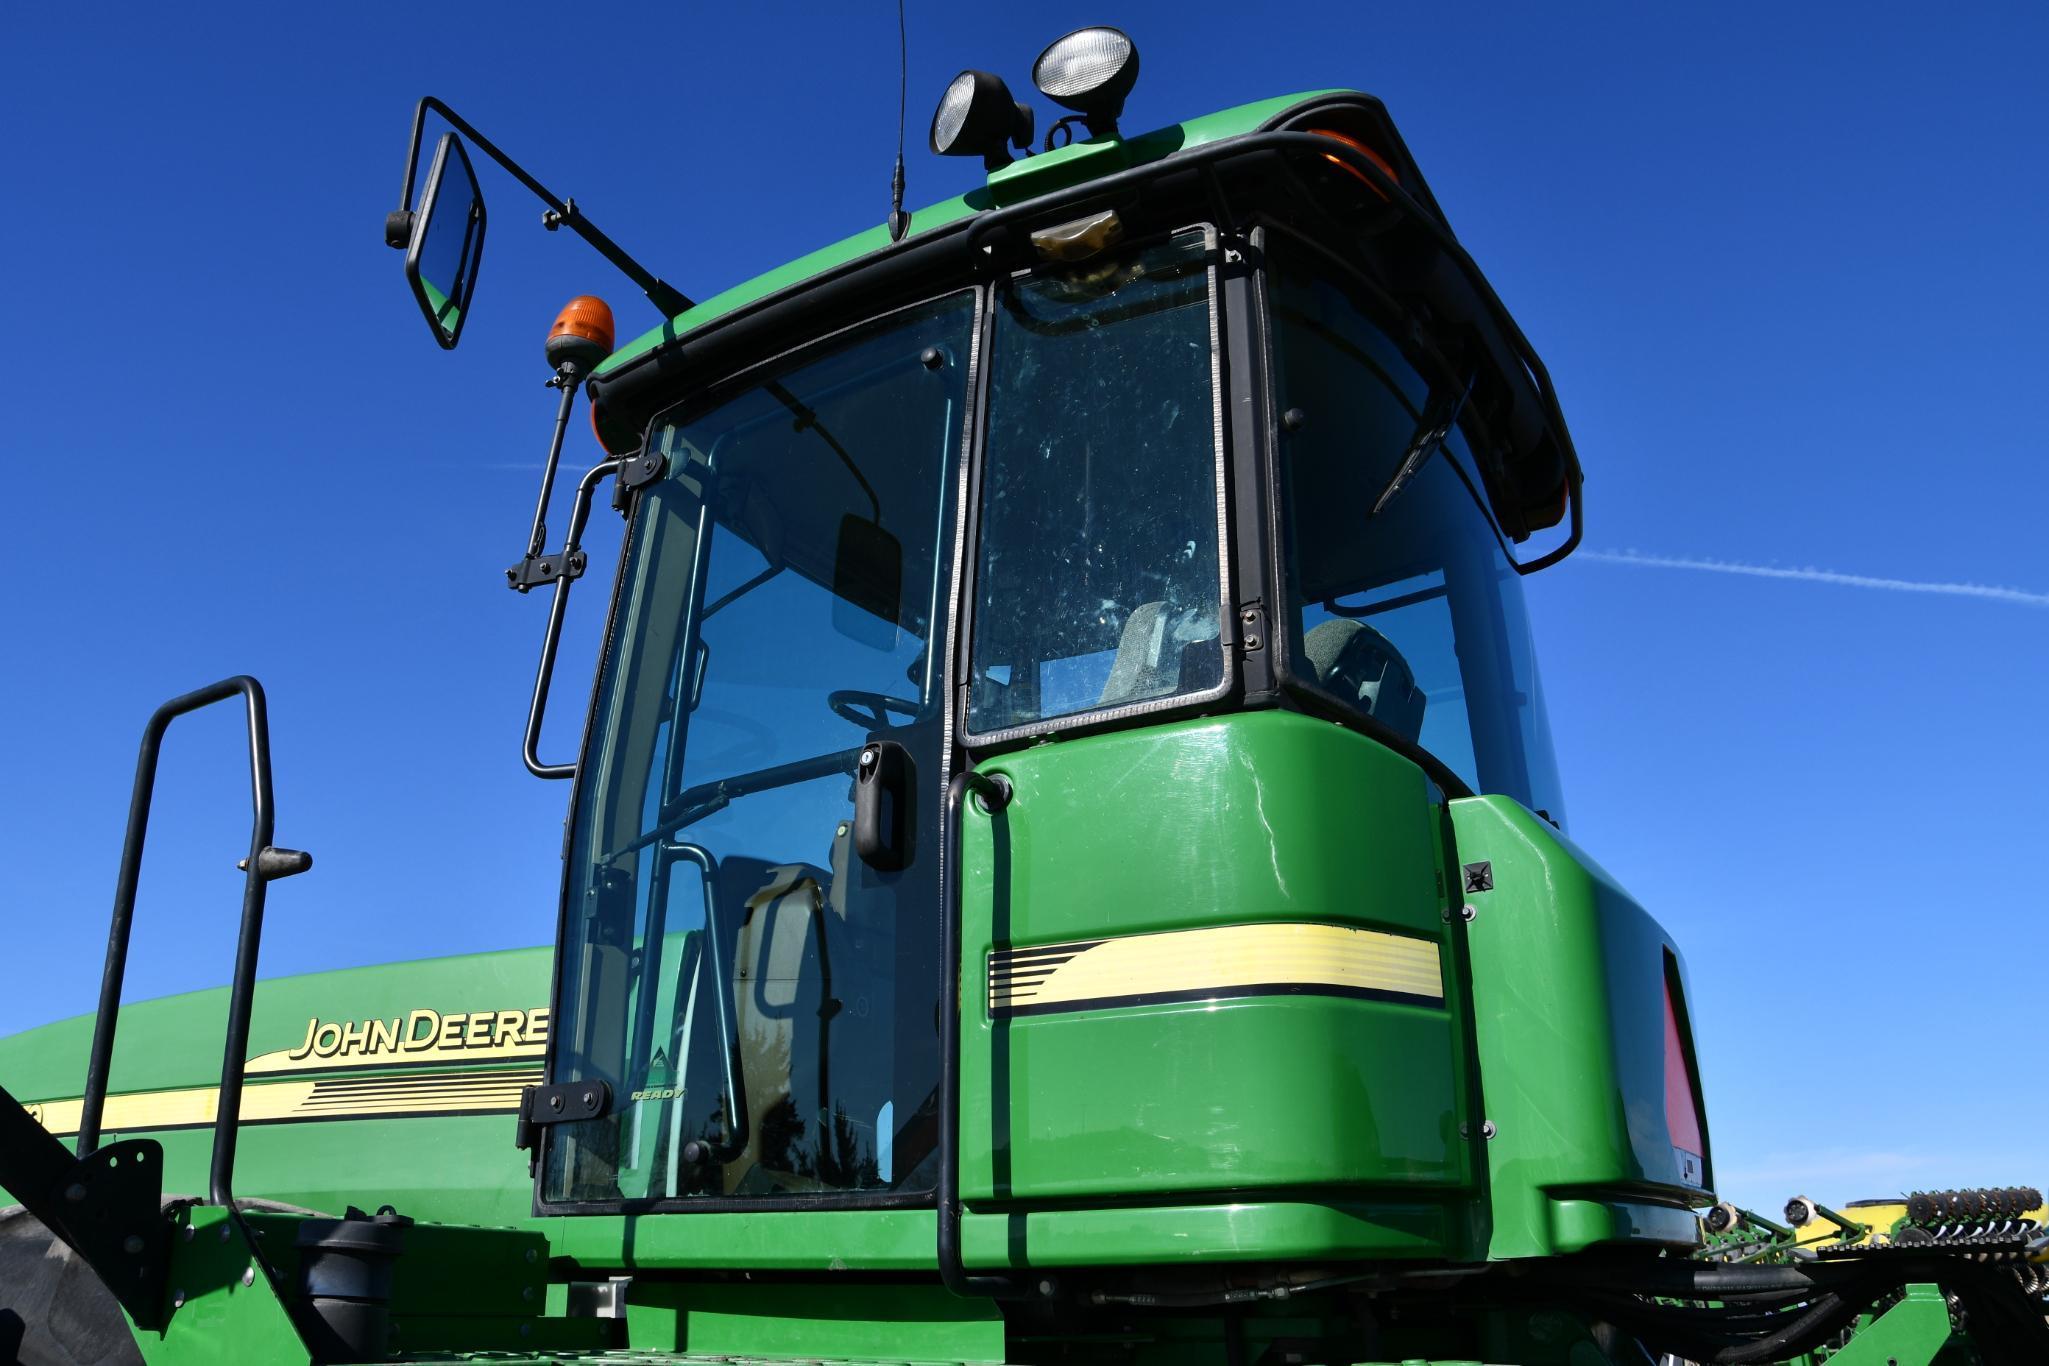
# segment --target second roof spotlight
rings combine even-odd
[[[1033,82],[1045,97],[1074,112],[1094,139],[1116,137],[1118,117],[1139,73],[1138,51],[1128,36],[1114,27],[1098,26],[1076,30],[1051,43],[1033,63]],[[979,155],[991,172],[1011,163],[1010,149],[1029,150],[1036,129],[1032,108],[1016,101],[999,75],[972,69],[961,72],[946,88],[932,122],[929,141],[932,152],[952,156]]]

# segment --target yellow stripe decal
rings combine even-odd
[[[410,1076],[395,1071],[372,1077],[246,1084],[242,1095],[241,1120],[243,1124],[406,1115],[510,1112],[516,1110],[522,1087],[543,1081],[540,1067],[522,1067],[487,1071],[441,1072]],[[195,1088],[109,1095],[101,1127],[109,1134],[213,1125],[218,1111],[218,1087]],[[31,1103],[27,1110],[52,1134],[62,1137],[77,1134],[82,1116],[82,1097]]]
[[[1228,997],[1280,994],[1334,995],[1440,1007],[1445,1001],[1439,947],[1433,939],[1327,924],[1282,922],[1205,928],[997,951],[988,955],[990,1014],[1004,1016]]]

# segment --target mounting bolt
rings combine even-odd
[[[230,1241],[231,1235],[231,1226],[225,1222],[220,1227],[219,1238],[222,1243],[226,1243]]]
[[[138,1235],[132,1234],[124,1238],[122,1246],[124,1251],[130,1255],[138,1255],[143,1251],[144,1245],[143,1239]]]
[[[1296,431],[1301,429],[1306,421],[1306,415],[1300,407],[1290,407],[1281,416],[1281,425],[1285,431]]]
[[[1491,1121],[1483,1121],[1481,1128],[1481,1135],[1483,1139],[1490,1140],[1494,1138],[1498,1132],[1497,1126]]]
[[[548,1103],[551,1110],[559,1112],[563,1109],[563,1100],[560,1094],[551,1094],[548,1098]]]
[[[241,1278],[241,1282],[244,1287],[252,1287],[254,1283],[256,1274],[253,1263],[247,1268],[245,1268]]]
[[[582,1104],[587,1108],[594,1108],[597,1101],[596,1091],[587,1091],[581,1096]]]
[[[1249,650],[1255,650],[1260,648],[1261,644],[1260,636],[1249,634],[1245,638],[1245,648]]]
[[[1247,609],[1241,612],[1241,622],[1248,625],[1253,624],[1257,619],[1257,614],[1255,610]]]
[[[927,347],[921,352],[920,357],[921,364],[928,370],[937,370],[943,363],[945,358],[943,353],[936,347]]]
[[[1477,908],[1468,903],[1459,907],[1459,917],[1465,922],[1470,923],[1477,918]]]
[[[186,1293],[181,1289],[175,1289],[172,1298],[172,1304],[174,1309],[181,1308],[186,1301]]]
[[[196,1237],[196,1229],[189,1224],[184,1227],[183,1234],[185,1241],[190,1242]]]
[[[529,1264],[534,1263],[537,1259],[537,1252],[535,1248],[530,1247],[525,1250],[525,1259]]]

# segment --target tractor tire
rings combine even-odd
[[[125,1315],[93,1270],[21,1206],[0,1207],[0,1366],[144,1366]]]

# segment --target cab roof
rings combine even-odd
[[[1055,150],[1023,158],[990,174],[985,185],[919,210],[911,216],[910,239],[971,216],[1129,168],[1154,162],[1186,149],[1257,130],[1293,108],[1338,91],[1309,91],[1246,104],[1136,136],[1074,142]],[[598,367],[597,374],[608,373],[740,307],[800,284],[829,270],[893,245],[885,225],[877,225],[807,254],[703,300],[623,346]]]
[[[1345,268],[1372,276],[1370,286],[1421,330],[1416,336],[1472,374],[1466,410],[1490,430],[1486,473],[1499,527],[1517,542],[1572,515],[1565,543],[1517,567],[1529,573],[1568,555],[1581,535],[1580,468],[1558,400],[1543,363],[1453,231],[1383,104],[1368,94],[1335,90],[1297,93],[1249,103],[1130,138],[1089,139],[1025,158],[990,174],[982,186],[917,212],[903,241],[879,224],[699,302],[621,348],[598,367],[589,384],[594,426],[605,449],[622,456],[639,448],[656,413],[803,338],[868,316],[940,286],[1022,266],[1031,226],[1041,217],[1114,203],[1132,231],[1166,231],[1189,212],[1229,218],[1236,227],[1274,211],[1304,215],[1350,241]],[[1330,162],[1313,191],[1299,170]]]

